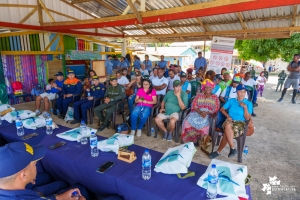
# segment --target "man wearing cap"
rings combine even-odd
[[[64,81],[64,77],[62,72],[57,72],[55,75],[57,80],[53,83],[52,82],[50,91],[43,93],[36,97],[35,106],[36,104],[36,112],[35,110],[36,115],[39,115],[41,113],[40,110],[41,101],[44,100],[44,109],[43,116],[47,116],[49,111],[50,103],[49,101],[53,100],[58,96],[56,95],[61,93]]]
[[[94,99],[103,98],[106,91],[106,89],[104,85],[99,82],[99,80],[98,76],[93,76],[92,78],[93,80],[93,84],[90,89],[86,89],[86,93],[87,98],[76,102],[73,104],[74,112],[74,120],[70,123],[73,124],[80,123],[80,119],[87,123],[87,110],[93,106]],[[98,105],[100,102],[101,101],[98,101]]]
[[[164,135],[163,139],[166,140],[171,141],[176,122],[179,120],[179,112],[186,108],[188,105],[188,96],[186,92],[182,91],[181,86],[181,81],[177,80],[173,82],[173,86],[174,90],[168,92],[165,96],[161,104],[160,110],[158,115],[156,116],[155,121],[159,128],[164,131]],[[166,119],[170,119],[169,130],[169,132],[165,126],[163,120]]]
[[[202,56],[202,52],[198,52],[198,58],[195,59],[194,64],[194,71],[195,69],[197,74],[199,70],[199,69],[203,68],[202,69],[205,73],[207,64],[206,61],[207,60],[203,57]]]
[[[118,70],[120,70],[127,69],[128,65],[126,61],[125,62],[125,57],[122,56],[120,59],[119,65],[117,66]]]
[[[214,94],[219,97],[221,93],[221,87],[219,85],[220,81],[222,81],[222,75],[220,74],[216,74],[214,80],[215,86],[213,90],[212,89],[212,94]]]
[[[180,76],[181,85],[182,91],[186,92],[188,95],[188,100],[190,100],[191,96],[191,84],[187,81],[187,77],[186,73],[183,72]]]
[[[0,148],[0,158],[1,162],[0,169],[0,199],[7,200],[21,199],[40,200],[44,199],[69,200],[77,199],[81,200],[85,200],[85,197],[81,195],[81,192],[85,193],[84,188],[80,191],[78,188],[70,189],[64,192],[62,191],[66,189],[66,184],[61,184],[65,182],[60,181],[54,182],[50,184],[39,187],[34,190],[26,189],[26,185],[30,183],[35,183],[37,173],[36,166],[37,161],[43,158],[46,152],[45,146],[41,145],[35,146],[33,147],[23,142],[14,142],[6,145]],[[72,198],[72,193],[76,191],[81,197],[77,198]],[[41,193],[45,191],[47,193]],[[51,191],[54,193],[49,193]],[[86,194],[84,195],[88,198]]]
[[[225,147],[228,142],[230,150],[228,157],[233,157],[239,152],[234,148],[233,139],[240,136],[244,134],[244,129],[246,125],[246,120],[250,120],[253,107],[251,102],[245,97],[247,93],[246,88],[243,84],[239,84],[236,88],[237,96],[236,98],[232,98],[228,100],[225,104],[220,110],[225,117],[226,117],[226,121],[223,123],[223,127],[224,133],[220,144],[218,150],[210,154],[209,157],[213,159],[219,156],[221,151]]]
[[[176,80],[180,80],[180,76],[179,78],[176,74],[175,76],[175,73],[173,69],[170,69],[169,72],[169,77],[167,78],[169,82],[168,85],[168,91],[173,90],[173,82]]]
[[[161,60],[157,63],[158,67],[163,69],[167,69],[167,61],[164,61],[164,55],[161,55]]]
[[[164,77],[164,70],[161,68],[159,68],[157,72],[157,77],[153,78],[152,81],[153,87],[156,91],[156,94],[159,95],[164,95],[166,94],[166,90],[169,83],[168,79]]]
[[[78,95],[79,96],[75,97],[74,102],[79,100],[80,98],[79,94],[80,95],[82,91],[82,85],[81,81],[76,78],[75,79],[75,75],[74,71],[70,70],[68,73],[68,78],[64,81],[62,89],[62,94],[56,101],[57,106],[60,113],[61,113],[59,117],[58,115],[59,118],[64,119],[66,113],[68,108],[69,104],[73,102],[73,97],[74,95]]]
[[[109,81],[110,79],[110,77],[113,73],[113,63],[111,62],[112,58],[112,57],[113,56],[109,55],[108,54],[107,59],[105,62],[106,74],[106,80]]]
[[[230,79],[230,73],[229,71],[225,71],[223,74],[223,79],[219,84],[219,85],[221,89],[221,93],[223,92],[226,87],[230,85],[232,81]]]
[[[117,102],[120,100],[124,99],[126,95],[125,90],[125,89],[122,85],[118,84],[116,76],[112,76],[110,79],[110,84],[112,84],[108,86],[104,96],[104,102],[100,105],[96,107],[95,107],[94,111],[96,115],[97,115],[101,122],[103,122],[101,126],[97,129],[100,131],[104,130],[107,126],[109,129],[110,124],[109,120],[111,115],[114,111],[116,107]],[[106,113],[104,118],[103,114],[103,110],[106,109]]]
[[[242,79],[238,76],[234,76],[233,81],[232,79],[232,83],[231,85],[226,87],[226,89],[224,89],[220,96],[221,106],[222,104],[223,103],[224,103],[228,101],[228,99],[232,98],[236,98],[237,93],[236,92],[236,87],[240,84]],[[246,94],[246,98],[248,98],[247,92]]]

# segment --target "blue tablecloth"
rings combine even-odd
[[[199,178],[205,171],[207,166],[195,163],[192,163],[189,169],[197,174],[193,177],[185,179],[180,179],[175,175],[169,175],[158,173],[152,170],[152,176],[150,180],[146,181],[142,179],[141,170],[141,159],[145,148],[137,145],[130,146],[129,150],[134,150],[138,158],[131,164],[118,160],[115,153],[100,152],[98,157],[91,157],[89,144],[83,145],[79,143],[66,141],[68,143],[64,146],[53,150],[48,149],[45,156],[42,160],[45,171],[51,175],[55,180],[64,180],[72,184],[79,183],[90,189],[93,192],[97,194],[118,194],[129,200],[140,199],[146,200],[179,199],[206,199],[206,190],[196,185]],[[55,135],[70,129],[61,125],[59,129],[55,129],[53,135],[46,135],[45,128],[40,128],[36,130],[25,130],[25,135],[36,132],[41,134],[39,136],[26,140],[28,144],[35,145],[39,143],[44,144],[47,148],[51,145],[64,140]],[[16,135],[16,129],[13,123],[11,126],[1,126],[0,134],[11,142],[14,141],[20,141],[20,137]],[[96,169],[107,161],[111,161],[116,164],[103,174],[97,173]],[[149,150],[152,157],[152,169],[161,157],[163,154],[153,150]],[[251,200],[251,196],[250,185],[245,188]],[[99,141],[106,138],[98,136]]]
[[[24,135],[25,136],[34,133],[38,133],[39,135],[35,137],[26,140],[22,140],[21,137],[23,137],[23,136],[18,136],[17,134],[17,130],[15,126],[15,123],[8,123],[7,121],[3,121],[1,126],[0,127],[0,134],[8,143],[18,141],[23,141],[33,146],[39,144],[46,135],[46,129],[45,127],[39,128],[35,130],[29,129],[24,128]],[[69,130],[70,128],[62,126],[59,126],[59,128],[53,130],[53,135]]]

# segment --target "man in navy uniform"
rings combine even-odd
[[[104,96],[105,98],[103,103],[94,109],[95,114],[97,115],[101,122],[103,122],[101,126],[100,126],[98,130],[101,131],[110,126],[109,118],[114,111],[116,107],[117,101],[124,99],[126,95],[124,87],[117,82],[117,78],[116,76],[112,76],[110,79],[110,84],[112,84],[108,86],[106,92]],[[104,118],[103,114],[103,110],[106,109],[106,114]]]
[[[94,76],[92,77],[93,81],[93,84],[90,89],[86,89],[87,94],[87,98],[76,102],[73,104],[74,112],[74,121],[71,122],[71,124],[75,124],[80,122],[80,119],[84,120],[85,124],[87,121],[87,109],[91,108],[93,105],[93,100],[99,98],[103,98],[106,91],[106,89],[104,85],[99,82],[99,80],[98,76]]]
[[[60,113],[60,116],[58,116],[59,118],[64,119],[69,105],[70,102],[71,104],[73,100],[73,96],[76,95],[81,94],[82,90],[82,84],[80,80],[76,78],[75,79],[75,75],[74,71],[70,70],[68,73],[68,79],[65,80],[63,86],[62,90],[62,94],[56,101],[58,109]],[[80,96],[76,96],[78,97],[75,97],[74,101],[78,101],[80,98]]]
[[[33,147],[23,142],[14,142],[6,145],[0,148],[0,158],[1,162],[0,169],[0,199],[11,200],[19,199],[30,200],[56,199],[57,200],[72,200],[74,199],[85,200],[85,198],[89,198],[86,189],[79,185],[76,185],[82,188],[78,189],[79,188],[70,189],[66,191],[66,184],[60,184],[64,181],[59,181],[48,184],[43,187],[35,188],[35,190],[25,189],[26,185],[30,183],[35,183],[37,173],[36,166],[37,161],[43,158],[46,152],[46,148],[42,145],[35,146]],[[75,198],[71,197],[74,191],[78,192],[80,196],[79,198]],[[47,196],[42,192],[48,193]],[[53,193],[48,194],[51,190]],[[86,197],[80,195],[84,194]]]

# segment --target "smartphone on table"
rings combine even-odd
[[[67,143],[63,141],[62,141],[60,142],[59,142],[55,144],[49,146],[48,148],[52,150],[53,150],[60,147],[65,145]]]
[[[103,173],[113,166],[115,163],[111,161],[108,161],[106,162],[102,165],[96,169],[96,172],[101,173]]]

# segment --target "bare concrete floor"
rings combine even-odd
[[[295,105],[291,103],[291,88],[285,96],[284,101],[280,103],[259,103],[259,106],[255,108],[255,112],[258,116],[253,119],[256,130],[254,134],[246,139],[246,143],[249,147],[249,154],[247,159],[242,162],[248,167],[248,171],[252,176],[251,188],[253,200],[296,200],[300,199],[300,161],[299,157],[300,147],[299,143],[300,139],[300,132],[298,127],[300,120],[300,97]],[[169,142],[162,140],[162,132],[155,138],[146,136],[146,130],[143,130],[142,136],[135,139],[135,144],[164,153],[169,148],[180,144],[173,142]],[[274,177],[275,175],[279,181],[281,186],[290,186],[286,188],[296,187],[296,191],[272,191],[271,196],[262,191],[263,184],[269,183],[269,177]],[[267,99],[278,101],[280,93],[275,91],[277,81],[277,77],[271,76],[267,84],[263,96]],[[193,159],[194,162],[208,165],[211,161],[199,148]],[[218,159],[233,163],[237,163],[237,157],[231,158],[227,157],[229,150],[227,146],[222,152]],[[14,106],[18,109],[24,109],[35,110],[33,101],[29,103],[21,104]],[[79,126],[79,124],[73,125],[53,116],[54,122],[72,128]],[[97,135],[108,137],[116,133],[111,129],[106,129]],[[93,127],[97,128],[98,119],[95,116]],[[116,117],[120,121],[121,117]]]

